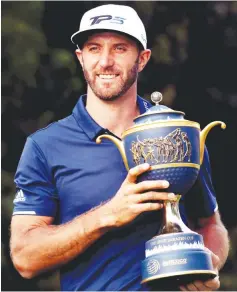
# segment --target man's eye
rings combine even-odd
[[[95,52],[99,50],[100,49],[96,46],[92,46],[94,47],[90,47],[89,50],[91,52]]]
[[[114,49],[116,49],[116,51],[123,52],[127,49],[123,46],[118,46]]]

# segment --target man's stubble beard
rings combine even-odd
[[[125,94],[134,83],[137,79],[138,75],[139,56],[138,56],[132,68],[129,70],[127,79],[120,82],[120,86],[112,92],[110,94],[110,90],[109,88],[106,92],[106,89],[102,89],[102,90],[96,86],[94,81],[93,81],[85,67],[84,67],[83,71],[85,79],[93,92],[96,96],[102,100],[107,101],[113,101],[117,99],[121,96]],[[109,74],[113,74],[113,72],[109,72]]]

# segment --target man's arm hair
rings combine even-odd
[[[12,260],[15,267],[21,275],[22,277],[30,279],[39,274],[65,264],[83,252],[92,244],[110,229],[109,222],[106,217],[101,214],[100,208],[96,208],[88,212],[77,217],[68,223],[56,226],[51,224],[54,222],[52,217],[28,215],[16,215],[12,217],[11,228],[11,236],[10,247]]]
[[[219,261],[217,269],[220,270],[224,265],[227,259],[229,251],[229,241],[228,232],[224,225],[222,221],[219,213],[218,210],[211,216],[206,218],[200,218],[195,224],[191,224],[192,229],[202,235],[204,240],[204,245],[219,257]]]

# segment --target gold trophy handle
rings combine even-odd
[[[104,134],[105,135],[100,135],[98,138],[97,136],[96,143],[99,144],[101,143],[101,139],[105,138],[111,140],[117,147],[120,152],[121,155],[125,166],[128,172],[129,170],[128,164],[127,160],[124,147],[123,144],[124,143],[117,138],[113,136]]]
[[[226,124],[224,122],[220,121],[215,121],[210,123],[201,131],[200,136],[200,165],[202,164],[204,156],[204,152],[205,142],[207,136],[209,132],[213,127],[217,125],[221,125],[221,128],[224,129],[226,128]]]

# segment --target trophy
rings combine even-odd
[[[167,180],[170,184],[166,192],[172,192],[177,195],[177,201],[164,201],[163,218],[160,229],[157,235],[145,243],[145,259],[141,262],[142,282],[149,286],[155,283],[160,284],[176,283],[178,286],[192,281],[196,279],[204,280],[215,277],[216,273],[213,269],[211,257],[210,253],[205,248],[202,235],[194,232],[187,227],[182,220],[179,211],[179,199],[183,195],[193,186],[198,176],[199,170],[203,160],[205,143],[207,135],[212,128],[217,125],[221,125],[222,130],[226,128],[226,124],[220,121],[211,122],[200,132],[200,125],[196,122],[184,119],[184,113],[180,111],[176,111],[160,104],[163,95],[159,92],[153,92],[150,99],[156,104],[143,114],[134,119],[134,125],[125,131],[122,135],[122,141],[113,136],[105,134],[98,137],[96,142],[101,144],[101,139],[105,138],[113,141],[118,148],[122,157],[127,170],[145,162],[149,163],[152,166],[150,170],[140,175],[137,180],[139,182],[146,180]]]

